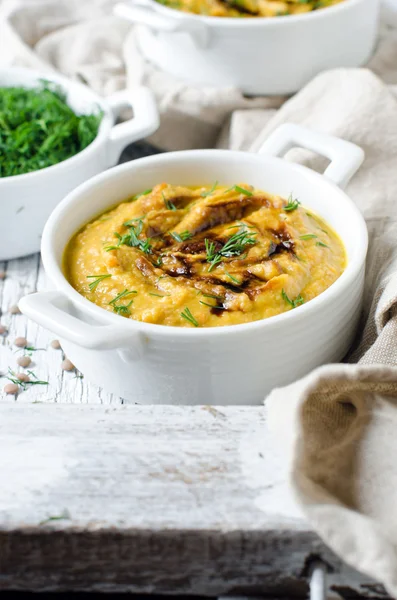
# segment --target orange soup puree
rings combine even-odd
[[[243,183],[229,187],[216,184],[192,188],[162,183],[120,204],[84,226],[71,240],[65,252],[64,269],[70,283],[80,294],[104,309],[130,319],[169,326],[188,327],[216,327],[246,323],[271,317],[294,309],[318,296],[338,279],[346,267],[346,254],[343,244],[331,227],[292,196],[288,199],[274,196]]]

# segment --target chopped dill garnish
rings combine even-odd
[[[284,207],[284,211],[289,212],[291,212],[297,209],[301,203],[300,202],[298,199],[293,199],[292,194],[290,194],[287,205]]]
[[[35,381],[23,381],[19,379],[18,378],[16,373],[14,372],[9,368],[8,369],[8,375],[6,375],[6,379],[15,384],[19,386],[25,391],[29,385],[48,385],[48,381],[44,381],[38,380],[37,376],[31,371],[27,371],[30,375],[34,377]]]
[[[252,245],[256,243],[256,233],[252,233],[242,230],[231,236],[220,250],[216,251],[215,243],[205,238],[206,259],[210,264],[208,272],[212,271],[223,259],[243,254],[244,251],[248,245]]]
[[[127,233],[121,236],[118,232],[114,232],[114,236],[118,239],[118,244],[105,247],[106,252],[117,249],[124,245],[137,248],[146,254],[152,254],[151,238],[141,239],[138,237],[142,234],[143,224],[143,218],[137,218],[126,222],[125,225],[128,229]]]
[[[143,196],[149,195],[152,191],[152,189],[148,189],[144,191],[133,196],[131,200],[132,201],[134,201],[138,199]]]
[[[210,190],[206,192],[203,192],[199,195],[201,195],[201,197],[205,198],[212,194],[215,190],[218,184],[218,181],[216,181],[213,185],[211,189]]]
[[[42,81],[35,88],[15,87],[0,87],[0,178],[32,172],[57,164],[77,154],[90,145],[97,135],[102,118],[102,113],[98,111],[94,114],[77,115],[67,103],[66,94],[59,85],[47,81]]]
[[[314,239],[318,237],[316,234],[303,234],[305,235],[301,235],[300,238],[302,240],[307,240]]]
[[[318,241],[317,240],[316,245],[322,247],[328,248],[330,247],[326,244],[320,241]]]
[[[160,254],[154,262],[153,260],[153,266],[157,267],[161,267],[163,264],[162,255]]]
[[[90,283],[89,284],[88,288],[89,286],[90,291],[94,291],[101,281],[112,276],[111,274],[103,274],[101,275],[90,275],[86,277],[89,279],[93,279],[95,280]]]
[[[111,301],[108,304],[112,306],[113,310],[118,314],[123,315],[130,315],[131,313],[129,309],[133,302],[132,300],[126,305],[120,305],[116,304],[116,302],[133,294],[137,294],[137,291],[130,291],[127,289],[121,292]]]
[[[223,306],[213,305],[210,304],[206,302],[200,300],[199,303],[203,305],[207,306],[211,308],[214,308],[218,310],[226,310]]]
[[[217,300],[221,300],[223,299],[219,296],[218,296],[211,294],[205,293],[200,291],[199,294],[200,294],[205,297],[210,298]]]
[[[151,296],[158,297],[164,297],[172,295],[170,294],[161,294],[149,292],[148,294]]]
[[[194,236],[188,231],[184,231],[184,232],[179,233],[173,232],[171,232],[171,236],[178,242],[182,242],[192,238]]]
[[[228,189],[227,189],[225,193],[229,192],[230,191],[235,191],[243,194],[247,196],[252,196],[253,194],[252,192],[248,190],[237,185],[235,185]]]
[[[188,321],[190,323],[195,327],[198,327],[199,325],[198,321],[194,318],[191,312],[188,307],[185,307],[184,311],[180,313],[181,317]]]
[[[169,210],[176,211],[177,209],[175,205],[173,204],[171,200],[165,198],[164,192],[162,192],[162,195],[165,206],[167,210]]]
[[[241,285],[242,282],[238,280],[238,279],[233,276],[225,269],[224,271],[226,276],[228,276],[232,281],[238,285]]]
[[[303,297],[299,294],[295,299],[291,300],[283,289],[282,290],[282,297],[286,303],[287,302],[292,308],[295,308],[304,303],[304,301]]]

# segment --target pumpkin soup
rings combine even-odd
[[[65,252],[65,272],[72,286],[82,295],[104,309],[125,317],[150,323],[183,327],[215,327],[240,324],[267,318],[294,309],[316,297],[334,283],[346,268],[346,255],[342,242],[331,227],[292,196],[288,199],[274,196],[243,183],[229,187],[217,184],[194,188],[162,183],[120,204],[86,225],[72,238]]]

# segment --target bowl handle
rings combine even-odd
[[[133,118],[122,123],[114,125],[110,133],[109,141],[108,158],[109,167],[115,165],[118,161],[121,153],[125,146],[139,139],[141,139],[153,133],[159,126],[159,115],[153,93],[148,88],[142,87],[138,87],[131,89],[123,90],[115,93],[106,99],[113,113],[115,121],[123,109],[131,107],[134,114]]]
[[[200,49],[208,48],[210,40],[210,32],[208,27],[199,21],[185,16],[183,19],[177,16],[167,16],[162,13],[157,12],[154,8],[149,5],[143,4],[139,6],[122,3],[117,3],[113,9],[113,13],[117,16],[130,21],[135,24],[142,24],[154,30],[168,33],[179,32],[185,32],[189,34]]]
[[[136,336],[123,325],[91,325],[70,314],[68,307],[68,299],[60,292],[49,291],[36,293],[23,297],[18,304],[21,312],[34,321],[63,339],[85,348],[99,350],[107,350],[129,346]]]
[[[323,175],[343,189],[357,171],[363,162],[365,156],[364,152],[361,148],[354,144],[330,135],[319,133],[298,125],[292,124],[284,124],[277,128],[267,139],[259,150],[259,154],[264,154],[272,156],[283,156],[288,150],[298,147],[304,148],[315,152],[328,158],[331,162],[325,171]]]

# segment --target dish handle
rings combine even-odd
[[[69,311],[67,298],[59,292],[49,291],[31,294],[22,298],[19,303],[19,308],[23,314],[61,338],[75,344],[88,349],[103,350],[108,350],[130,346],[136,336],[123,325],[91,325],[72,315]]]
[[[298,147],[304,148],[315,152],[328,158],[331,162],[325,171],[323,175],[343,189],[360,167],[364,160],[365,156],[364,152],[361,148],[354,144],[333,136],[316,132],[301,126],[293,124],[284,124],[277,128],[268,138],[259,150],[259,153],[277,157],[282,156],[290,149]]]
[[[168,33],[179,32],[185,32],[189,34],[200,49],[206,49],[210,42],[210,32],[208,27],[201,22],[184,16],[183,19],[177,16],[166,15],[158,12],[149,5],[145,3],[140,5],[131,5],[124,3],[117,3],[113,9],[113,13],[117,16],[130,21],[135,24],[142,24],[154,30]]]
[[[134,115],[132,119],[119,124],[114,125],[110,133],[109,142],[108,158],[109,166],[115,165],[118,161],[121,153],[125,146],[133,142],[148,136],[156,131],[159,126],[159,116],[158,111],[153,93],[147,88],[142,86],[132,89],[122,90],[111,95],[107,100],[116,121],[122,110],[129,107],[132,108]]]

